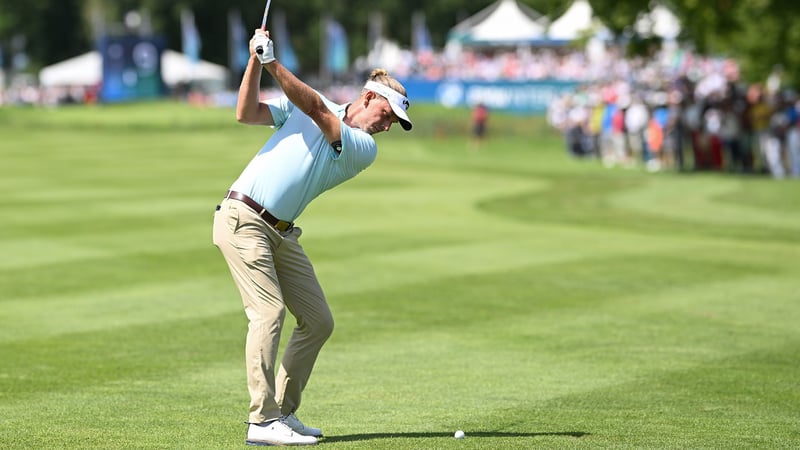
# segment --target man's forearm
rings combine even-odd
[[[273,61],[263,65],[277,82],[288,99],[301,111],[312,119],[320,129],[330,143],[341,139],[341,123],[337,116],[330,110],[317,92],[298,78],[278,62]]]
[[[294,105],[298,107],[302,111],[313,118],[315,116],[314,112],[322,110],[325,106],[318,94],[309,86],[296,77],[294,74],[283,66],[278,61],[274,61],[263,66],[277,82],[284,93]]]
[[[259,107],[259,102],[260,82],[262,66],[255,57],[251,57],[249,61],[241,82],[237,100],[237,120],[241,122],[250,123],[256,120]]]

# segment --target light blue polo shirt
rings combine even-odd
[[[312,200],[324,192],[351,178],[369,166],[376,158],[377,146],[373,137],[364,131],[341,124],[342,151],[338,155],[334,150],[317,125],[284,95],[266,102],[270,109],[277,129],[246,167],[231,187],[232,190],[246,194],[265,208],[276,218],[291,222],[295,220]],[[342,119],[347,105],[339,105],[320,95],[329,109]]]

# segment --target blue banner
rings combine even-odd
[[[473,107],[481,102],[492,110],[526,114],[537,113],[546,113],[549,103],[566,92],[573,92],[579,86],[577,82],[553,80],[529,81],[476,81],[450,80],[432,81],[421,79],[402,79],[401,82],[406,89],[412,102],[427,103],[436,103],[448,107]]]
[[[164,47],[164,40],[158,37],[114,36],[103,39],[100,44],[100,53],[102,57],[102,83],[100,98],[103,102],[115,102],[157,98],[163,96],[166,90],[161,73],[161,58]]]
[[[290,71],[294,73],[298,72],[300,68],[299,61],[293,48],[289,34],[288,28],[286,22],[286,17],[283,11],[276,11],[273,28],[275,35],[276,57],[280,60],[282,65]]]
[[[433,49],[430,33],[426,25],[425,17],[424,13],[416,13],[412,19],[412,39],[414,50],[417,52],[431,52]]]
[[[202,46],[200,36],[197,28],[195,24],[195,17],[191,10],[185,9],[181,11],[181,18],[182,46],[182,51],[193,63],[197,63],[200,58],[200,51]]]
[[[239,10],[231,10],[228,12],[229,40],[229,66],[232,71],[237,74],[243,72],[246,68],[250,58],[249,47],[249,37],[245,27]]]
[[[347,35],[343,26],[338,22],[332,19],[328,18],[325,25],[325,58],[323,62],[330,74],[339,75],[344,73],[348,70],[349,64],[349,56]]]

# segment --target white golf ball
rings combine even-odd
[[[458,439],[462,439],[466,436],[465,435],[464,431],[461,430],[457,430],[454,435],[455,438]]]

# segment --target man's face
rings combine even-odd
[[[364,131],[372,135],[389,130],[391,125],[398,122],[398,118],[394,113],[387,99],[379,95],[368,91],[366,99],[368,103],[364,111],[363,120],[360,121],[360,128]]]

